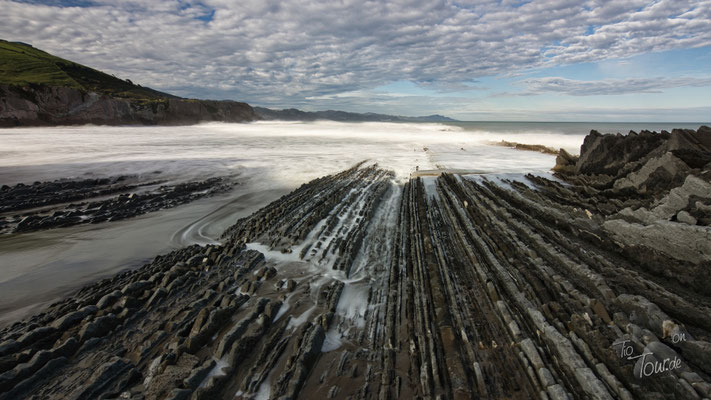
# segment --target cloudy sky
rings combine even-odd
[[[15,1],[0,0],[0,39],[25,42],[57,55],[145,85],[186,97],[232,99],[274,108],[329,109],[409,115],[443,114],[464,120],[676,121],[707,122],[711,120],[711,0],[608,1],[426,0],[365,1],[181,0],[37,0]]]

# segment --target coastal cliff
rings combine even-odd
[[[27,44],[0,40],[0,127],[91,124],[114,125],[180,125],[211,121],[238,122],[251,121],[259,118],[250,105],[242,102],[187,99],[154,90],[74,62],[54,56]]]
[[[242,122],[258,119],[251,106],[241,102],[184,99],[180,98],[163,98],[146,100],[114,97],[96,92],[85,92],[76,88],[38,85],[21,87],[0,84],[0,127],[91,124],[108,125],[183,125],[209,121]]]

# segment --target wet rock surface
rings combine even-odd
[[[711,204],[708,166],[687,168],[680,183],[672,188],[615,187],[615,182],[636,171],[623,164],[602,188],[592,173],[567,174],[567,183],[531,175],[523,181],[489,180],[486,176],[446,174],[396,183],[391,172],[364,163],[346,171],[311,181],[229,228],[221,245],[193,246],[161,256],[141,268],[97,282],[42,313],[0,331],[0,398],[134,398],[139,399],[328,398],[655,399],[708,398],[711,394],[711,294],[708,290],[710,232],[704,214]],[[650,161],[655,155],[637,155],[625,162]],[[578,162],[595,158],[584,150]],[[604,139],[605,146],[614,146],[613,139]]]
[[[20,183],[12,187],[6,185],[0,188],[0,233],[17,233],[64,227],[81,224],[120,220],[191,202],[200,198],[226,192],[234,186],[235,182],[228,177],[216,177],[205,180],[175,184],[165,184],[164,180],[139,178],[135,176],[118,176],[118,177],[78,180],[58,180],[51,182],[36,182],[30,185]]]
[[[547,154],[558,155],[560,151],[558,151],[553,148],[541,145],[530,144],[526,144],[506,141],[503,140],[499,142],[493,142],[492,144],[499,146],[505,147],[509,147],[518,150],[539,152]]]

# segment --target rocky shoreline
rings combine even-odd
[[[690,399],[711,397],[711,291],[706,283],[711,275],[711,145],[711,129],[702,126],[698,131],[645,132],[616,135],[588,134],[577,158],[561,151],[555,168],[559,179],[528,175],[524,181],[489,179],[485,176],[450,174],[411,178],[404,186],[396,183],[391,172],[366,163],[308,183],[233,225],[225,234],[221,245],[193,246],[162,255],[142,267],[95,283],[41,313],[0,331],[0,398],[135,399],[289,398],[616,399]]]
[[[554,155],[558,155],[560,151],[547,146],[532,144],[527,144],[505,141],[503,140],[498,142],[492,142],[491,144],[493,145],[512,148],[518,150],[527,151],[531,151]]]
[[[145,180],[135,176],[119,176],[106,178],[75,180],[63,179],[50,182],[36,182],[31,185],[20,183],[12,187],[5,185],[0,189],[0,233],[21,233],[47,229],[60,228],[81,224],[120,220],[188,203],[198,199],[229,191],[235,184],[231,179],[224,177],[210,178],[206,180],[167,185],[162,180],[154,179]]]

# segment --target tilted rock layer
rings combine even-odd
[[[159,399],[308,398],[385,399],[403,398],[500,399],[693,399],[711,396],[711,294],[708,290],[710,244],[708,224],[701,217],[692,225],[680,212],[694,213],[711,205],[707,168],[690,168],[680,187],[651,194],[630,190],[600,189],[576,181],[569,185],[530,175],[525,182],[493,182],[481,176],[445,175],[414,179],[399,186],[389,172],[372,165],[360,165],[341,173],[314,180],[235,224],[226,232],[221,245],[185,248],[156,258],[151,264],[92,285],[34,317],[4,329],[0,343],[0,398],[140,398]]]

